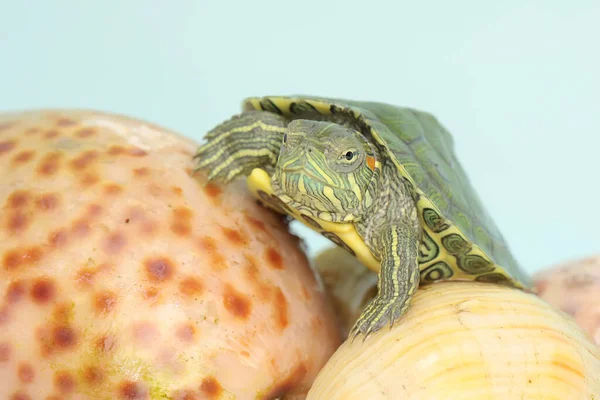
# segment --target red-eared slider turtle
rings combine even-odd
[[[362,332],[366,337],[386,324],[392,325],[408,308],[412,297],[420,284],[448,280],[470,280],[505,284],[529,290],[531,278],[521,270],[493,221],[485,210],[456,157],[451,136],[432,114],[381,103],[299,96],[291,97],[269,97],[245,99],[243,112],[211,130],[195,156],[197,169],[207,173],[209,181],[227,183],[239,176],[246,176],[249,187],[264,203],[299,220],[353,254],[368,267],[378,272],[378,294],[366,307],[352,329],[351,338]]]

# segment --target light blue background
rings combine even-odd
[[[532,272],[568,259],[600,252],[600,228],[598,174],[600,107],[600,3],[596,1],[436,1],[224,1],[108,0],[100,1],[0,1],[0,110],[46,107],[92,108],[123,113],[158,123],[198,139],[207,130],[239,110],[241,98],[252,95],[301,93],[388,102],[420,108],[435,113],[454,135],[457,152],[478,191],[519,260]],[[321,248],[329,242],[308,235],[311,252]]]

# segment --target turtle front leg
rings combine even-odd
[[[262,111],[249,111],[236,116],[214,128],[205,135],[207,142],[199,147],[194,157],[197,162],[195,170],[208,172],[208,181],[215,181],[226,184],[238,177],[249,175],[254,168],[263,168],[270,174],[275,167],[287,125],[286,119],[278,114]]]
[[[377,295],[365,308],[351,330],[349,336],[353,341],[359,333],[363,333],[365,341],[370,334],[379,330],[386,324],[393,325],[408,309],[413,296],[419,287],[420,277],[420,271],[418,263],[418,252],[420,237],[419,225],[406,216],[400,224],[395,225],[381,233],[379,244],[381,249],[381,268],[379,274]]]

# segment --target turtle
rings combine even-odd
[[[193,156],[195,172],[203,172],[207,182],[225,184],[244,176],[248,187],[261,203],[291,219],[299,221],[355,256],[364,265],[377,273],[377,294],[365,307],[348,334],[353,339],[361,333],[365,338],[387,325],[392,326],[408,311],[414,293],[422,285],[452,280],[464,280],[506,285],[526,291],[532,291],[532,280],[516,260],[495,223],[484,207],[455,153],[454,138],[432,113],[413,108],[378,102],[300,95],[249,97],[243,100],[241,111],[207,132]]]

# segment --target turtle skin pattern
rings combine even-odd
[[[430,283],[450,279],[473,280],[498,283],[528,289],[531,285],[530,277],[521,269],[491,217],[487,213],[454,152],[454,145],[450,133],[430,114],[412,109],[374,102],[363,102],[302,96],[278,97],[269,96],[258,98],[248,98],[243,105],[244,110],[261,110],[273,112],[291,119],[301,118],[333,121],[359,130],[370,139],[390,152],[399,170],[412,187],[415,201],[419,210],[423,230],[418,259],[421,272],[421,283]],[[352,249],[332,232],[328,232],[321,228],[317,221],[311,220],[308,225],[351,253]]]

